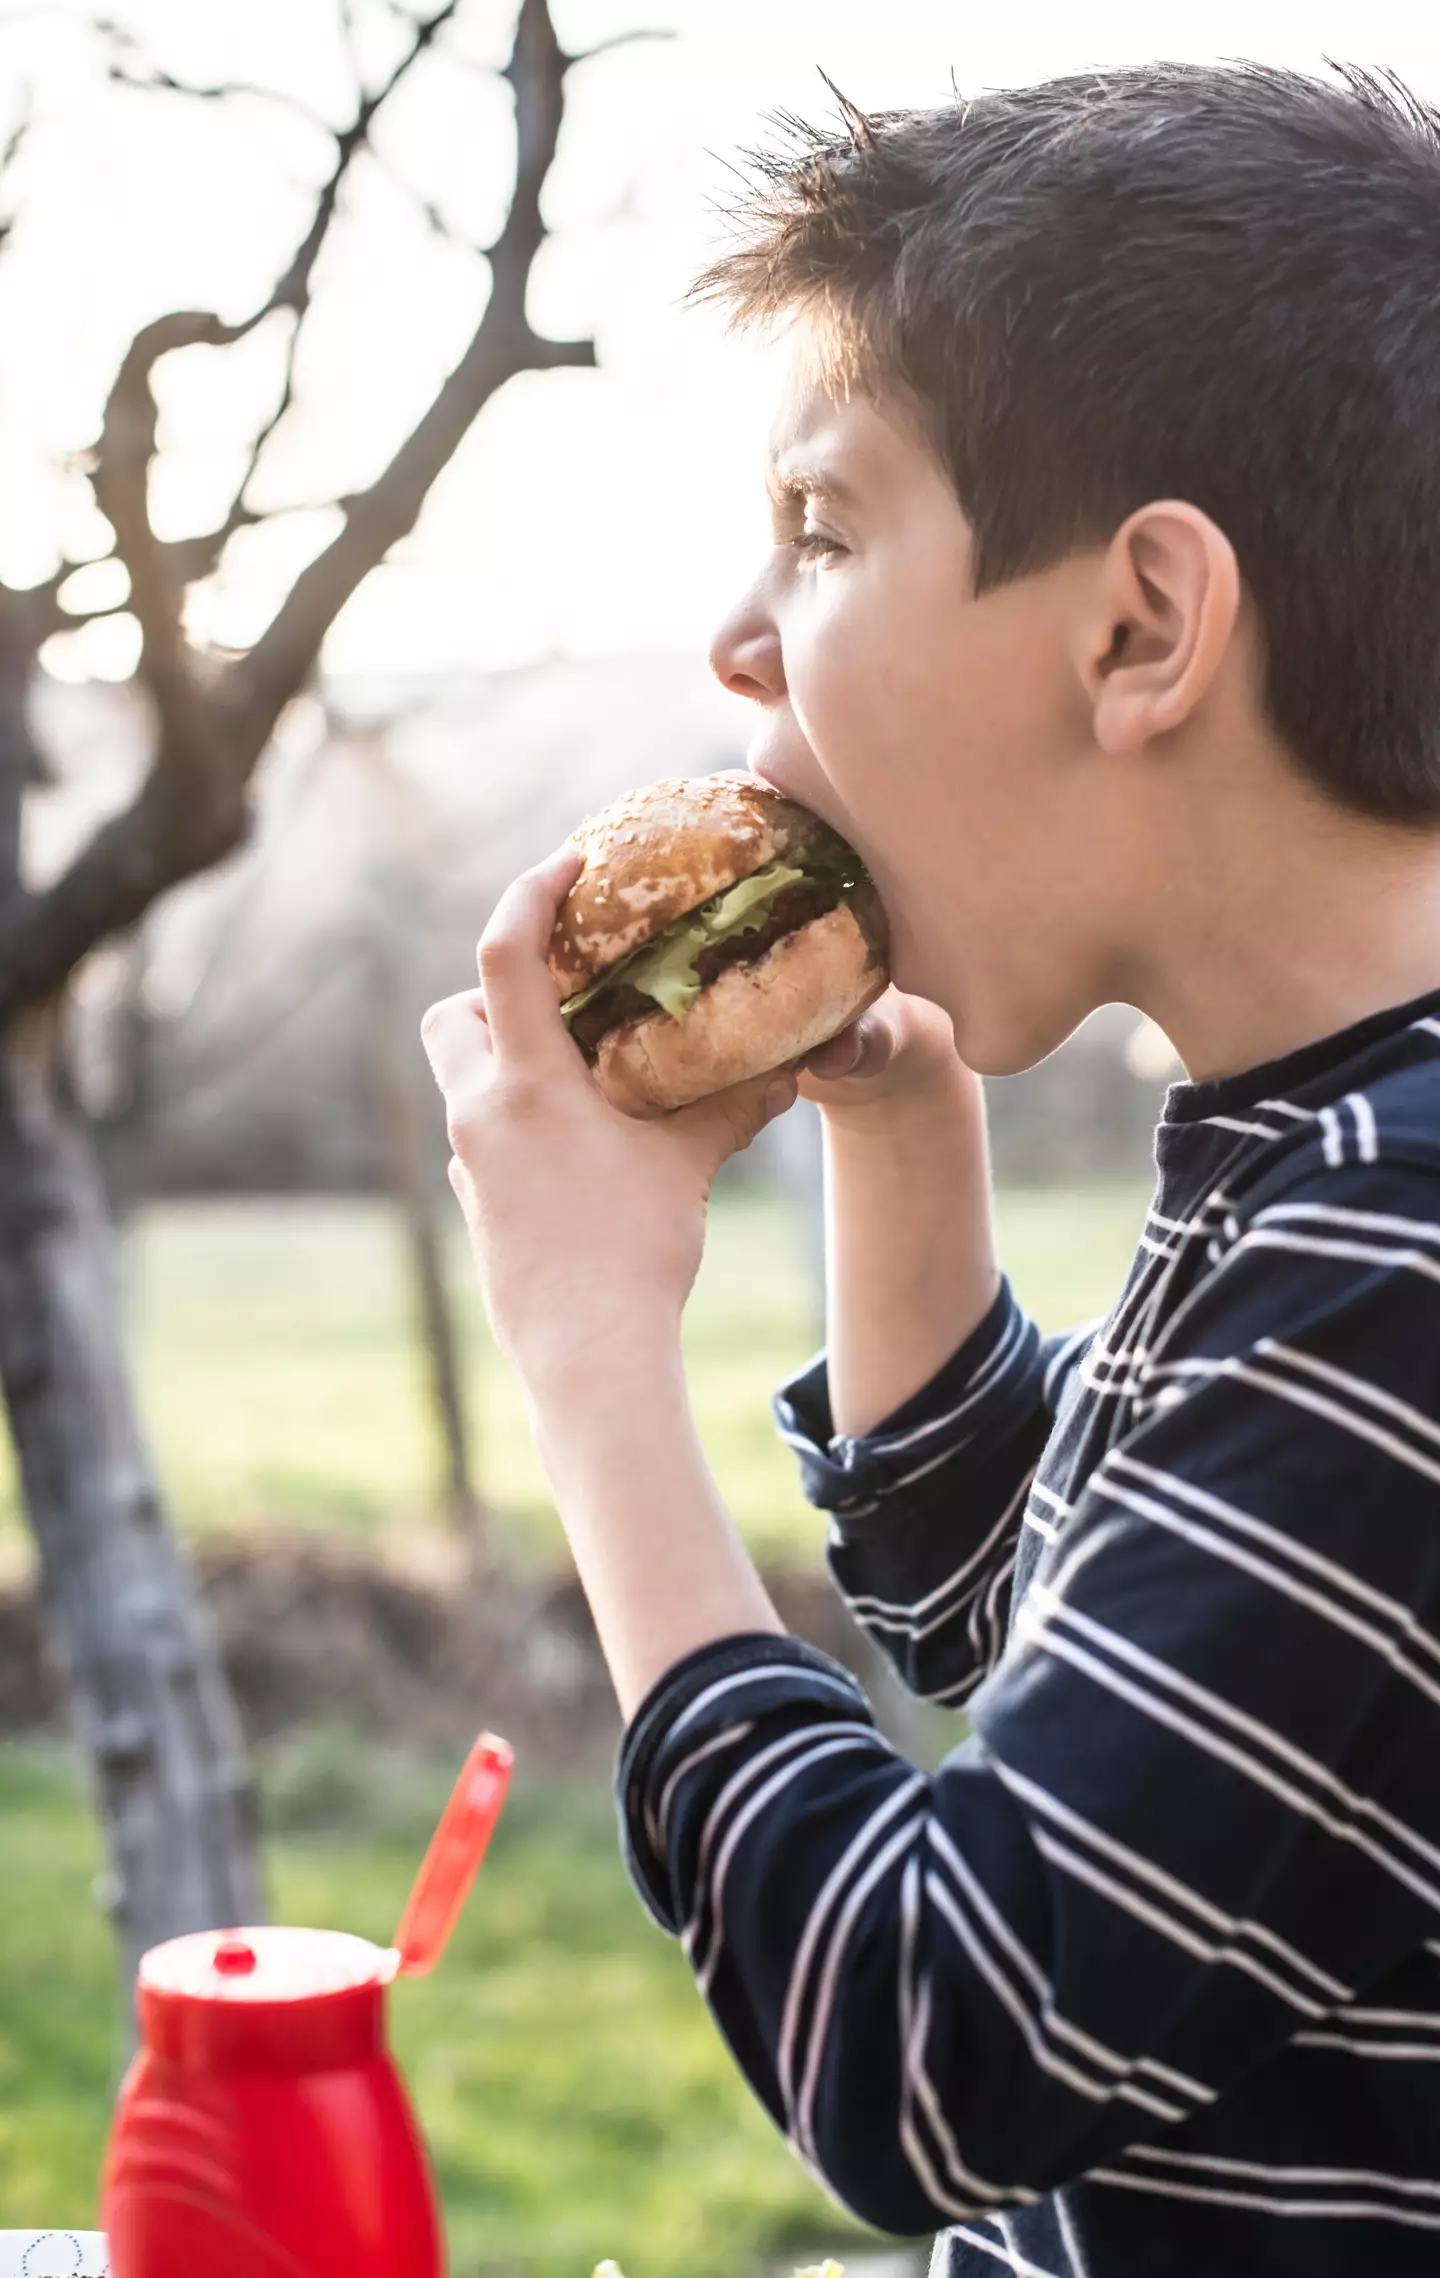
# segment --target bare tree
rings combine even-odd
[[[262,1901],[242,1748],[216,1647],[163,1506],[127,1381],[110,1237],[93,1153],[68,1075],[64,1016],[69,978],[97,945],[134,927],[164,891],[230,853],[247,834],[250,778],[283,709],[308,682],[326,631],[365,577],[413,527],[427,494],[485,404],[517,373],[594,365],[592,341],[541,338],[526,317],[527,280],[545,234],[540,202],[562,123],[566,74],[583,58],[562,52],[544,0],[521,0],[505,77],[513,94],[517,133],[514,185],[503,227],[489,248],[490,298],[462,354],[376,481],[337,501],[341,527],[298,577],[253,647],[226,657],[202,654],[185,630],[186,592],[214,571],[235,535],[261,518],[251,494],[264,449],[288,410],[316,272],[348,178],[386,101],[459,13],[463,0],[445,0],[422,17],[385,1],[405,30],[402,52],[381,85],[360,87],[304,232],[271,292],[238,322],[205,309],[172,310],[142,327],[121,358],[86,473],[125,572],[142,642],[137,673],[154,721],[150,760],[136,794],[42,891],[27,885],[20,866],[20,811],[39,764],[25,718],[38,651],[50,634],[78,622],[63,600],[69,562],[37,589],[0,591],[0,1373],[47,1605],[108,1839],[114,1914],[128,1976],[148,1943],[187,1929],[256,1917]],[[283,381],[227,510],[210,530],[177,542],[157,537],[150,509],[150,475],[157,451],[156,369],[168,354],[200,344],[226,350],[281,312],[292,322]],[[115,80],[177,100],[220,101],[236,88],[187,88],[143,59],[125,34],[103,24]],[[1,157],[10,165],[23,143],[23,123]]]

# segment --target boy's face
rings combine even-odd
[[[759,707],[749,760],[756,774],[819,813],[853,842],[869,867],[892,919],[894,979],[901,988],[934,998],[952,1015],[961,1056],[983,1073],[1011,1072],[1044,1056],[1096,1005],[1121,992],[1118,947],[1103,935],[1107,895],[1118,891],[1130,855],[1093,741],[1075,637],[1078,562],[1017,580],[976,600],[971,587],[971,532],[945,472],[901,416],[857,395],[837,401],[818,384],[803,342],[797,345],[772,440],[773,550],[716,637],[710,661],[723,683]]]

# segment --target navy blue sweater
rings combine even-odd
[[[969,1736],[928,1775],[883,1740],[852,1677],[797,1640],[744,1635],[699,1651],[666,1673],[627,1732],[618,1773],[631,1870],[656,1920],[679,1935],[730,2049],[800,2156],[861,2217],[896,2234],[941,2229],[940,2269],[1031,2278],[1404,2278],[1440,2269],[1440,991],[1242,1077],[1172,1087],[1157,1135],[1158,1191],[1124,1292],[1108,1320],[1068,1338],[1043,1339],[1007,1289],[933,1383],[865,1439],[833,1435],[823,1362],[787,1386],[776,1405],[814,1501],[832,1514],[830,1562],[849,1605],[920,1695],[968,1708]]]

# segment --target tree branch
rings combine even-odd
[[[252,652],[235,667],[231,691],[242,716],[272,720],[311,667],[330,624],[371,567],[413,528],[430,487],[489,398],[518,371],[594,364],[593,342],[548,342],[533,334],[524,312],[530,267],[546,232],[539,213],[541,191],[556,150],[563,113],[564,60],[544,0],[522,0],[512,53],[503,75],[514,89],[517,131],[516,184],[506,222],[488,254],[493,278],[491,298],[466,350],[425,413],[377,480],[366,491],[341,502],[346,518],[344,529],[303,572]]]
[[[530,329],[524,306],[531,265],[545,234],[539,203],[562,123],[566,63],[543,0],[521,0],[512,53],[504,74],[514,91],[517,134],[516,186],[505,224],[489,252],[494,289],[462,356],[376,482],[340,504],[344,526],[302,573],[251,652],[203,682],[181,651],[178,608],[168,629],[160,609],[178,574],[145,521],[145,475],[154,446],[155,413],[149,374],[158,355],[189,340],[240,336],[276,306],[304,307],[319,239],[313,227],[269,303],[240,325],[224,327],[212,315],[163,318],[134,343],[108,407],[109,450],[99,452],[120,557],[128,569],[149,657],[169,669],[148,678],[157,696],[158,742],[149,775],[130,808],[106,822],[49,891],[27,900],[0,934],[0,1029],[24,1006],[52,993],[99,940],[134,923],[161,891],[232,851],[246,831],[249,780],[282,709],[307,684],[329,625],[372,568],[413,528],[431,487],[487,401],[517,372],[594,364],[593,342],[542,340]],[[455,12],[460,0],[449,0],[416,27],[403,64],[407,69]],[[339,142],[334,183],[364,136],[360,114]],[[399,68],[362,107],[365,130],[404,70]]]
[[[0,149],[0,194],[4,191],[22,151],[33,121],[33,91],[27,88],[22,94],[17,116]],[[16,215],[0,213],[0,249],[4,246],[15,225]]]
[[[437,205],[422,193],[372,147],[367,154],[369,161],[393,186],[411,202],[432,232],[445,242],[480,258],[488,258],[487,249],[462,235],[446,218]]]
[[[629,30],[604,38],[588,49],[574,53],[566,58],[566,69],[585,63],[613,50],[643,42],[669,41],[677,36],[673,29],[662,27],[642,27]]]
[[[201,102],[226,102],[233,99],[262,101],[282,110],[328,138],[335,138],[335,125],[286,90],[243,81],[227,81],[213,86],[182,81],[159,65],[138,58],[138,41],[128,28],[103,19],[94,28],[112,41],[115,49],[105,68],[111,82],[136,92],[180,95]]]

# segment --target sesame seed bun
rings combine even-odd
[[[572,836],[586,864],[559,913],[549,949],[549,966],[562,1003],[594,981],[605,969],[720,892],[779,857],[801,855],[834,836],[818,818],[749,774],[727,772],[691,778],[667,778],[632,792],[580,826]]]

